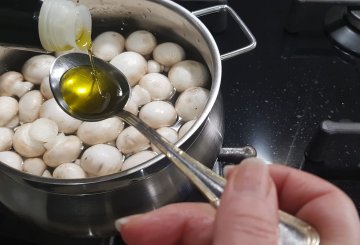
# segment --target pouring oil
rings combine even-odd
[[[88,30],[84,30],[83,28],[79,34],[76,41],[76,45],[81,49],[83,50],[87,50],[91,67],[92,68],[90,73],[92,77],[92,82],[91,89],[92,91],[95,85],[97,89],[100,95],[100,96],[104,96],[105,101],[106,97],[103,93],[100,87],[99,83],[100,83],[97,76],[97,72],[95,66],[93,58],[92,45],[91,36],[91,32]]]

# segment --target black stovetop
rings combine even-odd
[[[292,0],[266,1],[268,0],[248,1],[228,0],[229,5],[238,13],[257,39],[258,46],[251,52],[223,62],[223,70],[221,90],[224,99],[225,125],[224,147],[234,147],[250,145],[256,148],[259,157],[270,162],[276,162],[319,174],[312,166],[320,165],[304,159],[304,151],[322,121],[327,120],[339,121],[348,120],[360,122],[360,78],[358,66],[348,63],[338,55],[338,51],[334,48],[324,32],[323,25],[325,14],[330,5],[323,4],[307,6],[306,14],[294,32],[289,13]],[[35,244],[42,240],[50,244],[49,239],[39,239],[35,228],[12,215],[0,213],[0,232],[1,236],[0,241],[14,244],[18,241],[33,239],[34,243],[21,242],[18,244]],[[235,23],[229,20],[225,31],[214,34],[222,53],[242,45],[243,39]],[[329,179],[341,187],[352,197],[358,208],[360,208],[359,185],[360,179],[349,178],[344,174],[340,176],[333,176]],[[336,163],[337,169],[358,166],[360,154]],[[329,148],[329,154],[338,153],[337,148]],[[349,151],[357,153],[354,145]],[[323,164],[323,173],[329,165]]]

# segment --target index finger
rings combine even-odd
[[[302,171],[276,164],[271,164],[269,170],[272,178],[277,188],[279,203],[279,208],[284,211],[292,214],[307,222],[316,228],[320,235],[321,239],[321,244],[360,244],[360,227],[359,216],[353,203],[349,197],[334,185],[318,177]]]

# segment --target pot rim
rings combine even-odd
[[[220,90],[222,67],[221,59],[218,47],[212,35],[205,25],[191,12],[180,5],[172,1],[156,0],[145,0],[147,1],[151,1],[164,6],[171,10],[180,14],[195,27],[204,38],[210,50],[213,63],[213,74],[211,75],[212,81],[209,98],[207,103],[202,113],[189,130],[175,145],[180,147],[195,133],[206,120],[210,112],[214,105]],[[131,180],[133,175],[137,179],[146,177],[155,172],[152,171],[144,171],[138,176],[135,174],[143,170],[148,168],[158,162],[166,156],[164,154],[160,154],[155,157],[145,162],[127,170],[116,173],[103,176],[93,177],[89,177],[81,179],[63,179],[47,178],[26,173],[13,168],[1,162],[0,167],[1,171],[7,174],[18,177],[26,181],[42,184],[47,184],[57,186],[66,186],[70,185],[72,186],[88,184],[93,184],[110,181],[116,179],[122,179],[125,181]]]

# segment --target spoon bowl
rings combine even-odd
[[[70,115],[78,119],[86,121],[99,121],[110,117],[123,110],[124,107],[128,101],[130,96],[130,87],[124,74],[114,66],[109,63],[95,57],[92,57],[93,65],[95,70],[102,74],[106,74],[105,78],[110,82],[116,83],[116,86],[112,86],[118,91],[112,93],[112,97],[102,110],[89,113],[89,111],[76,110],[70,106],[64,99],[64,97],[61,91],[61,82],[64,75],[68,71],[77,67],[88,67],[92,70],[92,65],[90,61],[89,55],[81,53],[67,53],[69,54],[62,55],[58,57],[51,67],[49,80],[51,89],[55,99],[63,110]]]

